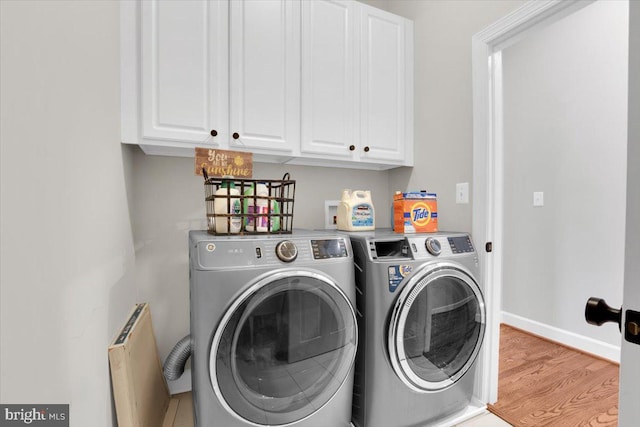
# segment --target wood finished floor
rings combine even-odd
[[[514,426],[594,426],[617,426],[618,410],[618,380],[619,366],[611,362],[583,353],[505,325],[501,325],[498,402],[494,405],[489,405],[489,410]]]

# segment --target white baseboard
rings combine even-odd
[[[510,313],[502,312],[502,322],[506,324],[526,331],[545,338],[596,356],[618,363],[620,362],[620,347],[616,346],[571,332],[548,325]]]

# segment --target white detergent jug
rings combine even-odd
[[[343,189],[342,196],[337,211],[337,229],[345,231],[367,231],[375,229],[375,214],[370,191]]]

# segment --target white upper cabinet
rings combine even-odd
[[[194,156],[194,147],[213,147],[253,152],[263,156],[257,159],[269,161],[283,161],[299,153],[300,47],[300,3],[284,0],[224,1],[195,0],[191,1],[147,0],[141,2],[121,1],[122,40],[122,142],[139,144],[146,153],[189,156]]]
[[[297,154],[299,144],[300,120],[300,3],[288,0],[247,0],[230,2],[230,93],[229,106],[232,137],[231,144],[232,149],[248,149],[260,153],[283,152]]]
[[[361,86],[360,99],[360,107],[361,119],[360,134],[362,150],[361,158],[371,161],[398,162],[412,165],[413,157],[413,32],[412,23],[405,19],[378,9],[362,5],[361,12],[360,82]]]
[[[228,134],[228,96],[227,92],[228,68],[228,15],[226,2],[153,0],[140,2],[121,1],[121,106],[122,142],[139,144],[146,153],[177,155],[193,155],[193,147],[198,146],[220,147],[223,135]]]
[[[211,138],[211,132],[225,135],[228,126],[226,94],[227,62],[226,2],[192,1],[187,2],[179,1],[153,0],[141,2],[141,114],[142,118],[141,135],[143,139],[154,139],[181,142],[203,143],[210,139],[218,142],[221,138]]]
[[[313,154],[323,157],[329,155],[337,159],[352,160],[358,139],[357,77],[355,41],[356,37],[355,18],[355,3],[326,0],[302,2],[302,126],[301,149],[302,153]]]
[[[301,153],[307,157],[352,161],[375,168],[379,165],[413,165],[413,28],[411,22],[401,17],[352,1],[317,0],[302,3],[302,122]]]
[[[155,0],[134,1],[122,0],[121,5],[121,48],[122,142],[140,145],[147,154],[194,156],[194,147],[209,147],[254,152],[256,161],[265,161],[381,169],[412,164],[413,142],[413,30],[411,21],[350,0],[193,0],[189,1]]]

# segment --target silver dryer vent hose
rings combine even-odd
[[[191,353],[190,335],[187,335],[178,342],[171,351],[166,360],[164,366],[164,371],[165,377],[169,380],[176,380],[181,377],[184,372],[185,365]]]

